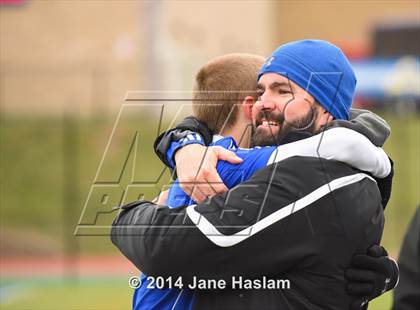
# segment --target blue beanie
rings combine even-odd
[[[315,98],[327,111],[333,115],[335,119],[348,119],[356,84],[356,78],[353,70],[347,58],[339,48],[332,44],[326,41],[316,40],[303,40],[289,43],[281,46],[277,48],[262,67],[258,76],[258,81],[263,74],[271,72],[285,76],[305,90]]]

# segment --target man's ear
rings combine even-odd
[[[321,122],[321,127],[326,125],[333,121],[334,117],[327,111],[325,111],[322,117]]]
[[[317,123],[317,127],[320,128],[324,127],[332,121],[334,120],[334,118],[327,110],[322,107],[321,106],[318,116]]]
[[[242,102],[242,107],[246,118],[251,121],[252,119],[252,108],[255,102],[255,101],[254,97],[250,96],[246,96]]]
[[[334,120],[334,118],[330,113],[326,111],[327,115],[328,115],[327,118],[326,124],[327,124]]]

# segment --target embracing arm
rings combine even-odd
[[[273,153],[269,160],[268,164],[280,161],[293,156],[307,156],[318,157],[331,160],[336,160],[347,164],[360,170],[371,173],[374,177],[383,178],[389,175],[391,171],[391,164],[389,159],[383,149],[375,146],[363,135],[351,129],[340,127],[335,127],[329,130],[326,130],[314,136],[305,139],[279,146]]]

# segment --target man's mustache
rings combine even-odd
[[[275,113],[267,111],[262,110],[257,114],[255,124],[256,128],[257,127],[263,123],[263,121],[273,122],[278,123],[279,127],[280,126],[284,123],[285,120],[284,115],[283,113]]]

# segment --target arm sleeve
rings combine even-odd
[[[138,202],[125,207],[113,223],[110,239],[131,262],[148,275],[181,276],[188,282],[194,276],[211,279],[222,278],[228,281],[234,275],[249,277],[272,273],[281,274],[307,258],[316,256],[318,252],[326,252],[323,246],[334,246],[319,238],[314,234],[312,225],[319,226],[314,222],[308,226],[307,213],[298,211],[310,207],[319,214],[316,218],[322,220],[326,218],[321,212],[331,212],[329,199],[331,191],[337,192],[334,199],[339,199],[341,207],[347,212],[367,212],[369,204],[376,206],[380,197],[374,181],[366,174],[358,173],[349,167],[338,162],[308,158],[294,157],[261,170],[249,180],[232,189],[223,195],[215,196],[201,204],[173,209],[162,207],[149,202]],[[358,225],[363,221],[352,221],[347,219],[349,225]],[[337,238],[337,246],[349,241]],[[353,230],[355,234],[363,233],[363,229],[357,228]],[[361,199],[365,201],[361,210],[357,210]],[[366,216],[366,225],[370,225],[371,218]],[[325,168],[329,172],[327,177]],[[292,233],[298,230],[299,234]]]
[[[351,129],[338,127],[322,132],[309,138],[280,146],[274,151],[267,164],[269,164],[280,161],[293,156],[307,156],[318,157],[326,159],[340,161],[360,170],[371,173],[374,177],[382,178],[388,176],[391,171],[391,164],[389,159],[383,149],[375,146],[363,135]]]
[[[174,128],[163,133],[157,137],[154,143],[154,149],[156,154],[165,165],[172,168],[174,167],[173,161],[173,157],[176,151],[183,146],[192,143],[196,143],[203,144],[207,146],[212,142],[212,133],[205,123],[200,122],[196,117],[189,116]],[[184,144],[178,142],[182,139]],[[168,153],[169,149],[172,151]]]
[[[174,141],[171,142],[169,148],[167,149],[166,156],[166,161],[170,168],[175,169],[175,153],[181,148],[187,145],[191,144],[195,144],[206,145],[200,134],[195,133],[190,131],[183,131],[182,134],[186,136],[178,140]],[[174,137],[174,135],[171,136]]]

